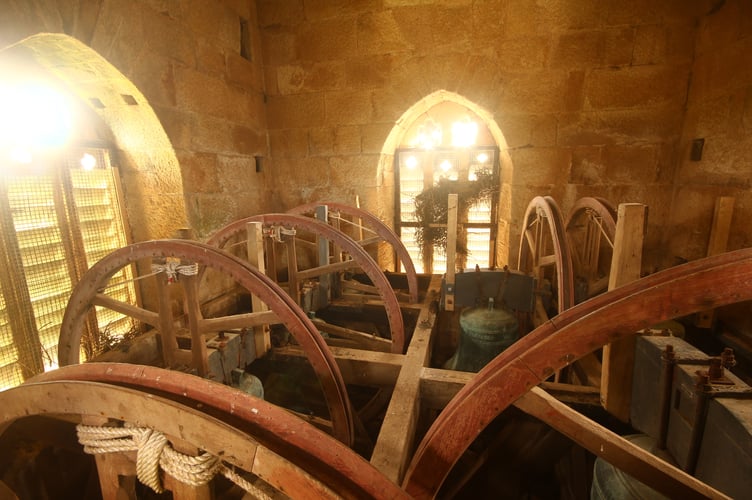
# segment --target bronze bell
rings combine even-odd
[[[457,351],[444,365],[444,369],[472,372],[477,372],[495,357],[518,339],[519,335],[518,321],[512,312],[502,308],[494,308],[493,299],[489,299],[489,305],[485,308],[468,308],[462,311],[459,320],[461,329]]]

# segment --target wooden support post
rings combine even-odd
[[[261,222],[250,222],[246,224],[247,242],[247,248],[248,262],[262,273],[266,273],[264,254],[263,225]],[[268,325],[261,325],[253,327],[254,333],[255,355],[258,358],[263,356],[268,352],[271,347],[270,336],[270,330]],[[253,294],[251,297],[251,306],[252,312],[262,312],[268,310],[268,306]]]
[[[448,194],[448,201],[447,226],[446,270],[445,285],[445,299],[444,308],[448,311],[454,311],[454,292],[456,265],[457,222],[458,218],[458,194]]]
[[[98,453],[94,455],[102,498],[121,500],[136,498],[136,451],[124,452]],[[82,415],[81,424],[92,426],[103,426],[109,421],[106,417]]]
[[[176,362],[178,347],[175,328],[171,297],[167,275],[165,272],[161,272],[156,275],[156,282],[157,296],[159,308],[159,329],[162,353],[165,367],[172,368],[175,366]]]
[[[318,235],[317,239],[318,251],[318,266],[324,266],[330,264],[329,240]],[[319,285],[322,293],[320,306],[324,307],[328,305],[332,283],[334,277],[330,274],[326,274],[319,277]],[[316,219],[328,224],[329,220],[328,209],[327,205],[321,205],[316,207],[315,214]]]
[[[210,500],[214,498],[211,483],[199,485],[191,485],[183,482],[164,472],[163,485],[165,489],[171,491],[174,498],[189,500]],[[199,456],[199,449],[195,446],[189,443],[170,436],[169,442],[173,449],[178,452],[188,456]]]
[[[204,377],[209,374],[207,348],[203,333],[200,326],[202,319],[198,294],[197,275],[181,275],[180,280],[182,283],[185,295],[185,310],[188,320],[188,326],[191,336],[192,367],[196,369],[199,376]]]
[[[643,241],[647,220],[647,205],[635,203],[619,204],[609,283],[609,291],[640,278]],[[635,342],[635,337],[631,336],[625,339],[603,346],[603,370],[601,382],[601,401],[604,408],[623,422],[629,422]]]
[[[288,294],[292,297],[296,304],[300,304],[300,290],[298,272],[296,249],[296,236],[293,234],[286,234],[281,237],[286,245],[288,273]]]
[[[734,197],[719,197],[716,201],[713,220],[708,247],[707,256],[711,256],[722,253],[726,251],[735,201]],[[695,318],[695,326],[702,328],[712,328],[714,321],[714,309],[703,311],[698,313]]]
[[[420,377],[424,367],[428,364],[430,359],[432,334],[436,315],[427,308],[422,308],[420,315],[396,382],[391,400],[386,412],[379,436],[373,451],[370,462],[390,479],[396,483],[401,483],[415,444],[414,439],[420,412]],[[440,286],[438,276],[434,276],[425,297],[438,297]]]

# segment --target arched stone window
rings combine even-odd
[[[89,47],[66,35],[41,33],[0,51],[0,98],[3,102],[0,124],[0,388],[10,387],[37,373],[57,366],[57,345],[63,314],[73,287],[88,268],[109,252],[128,244],[132,236],[135,241],[169,236],[176,228],[186,226],[180,172],[175,155],[160,124],[145,98],[129,80]],[[137,327],[118,313],[99,313],[87,324],[91,331],[83,334],[83,358],[102,349],[102,341],[116,341]],[[135,305],[137,297],[129,268],[116,275],[119,298]],[[160,185],[159,197],[143,192],[148,186]],[[168,214],[164,217],[151,217],[152,213]]]
[[[442,273],[446,270],[445,218],[425,214],[435,207],[426,207],[427,199],[433,204],[446,205],[446,193],[457,192],[460,198],[460,208],[457,237],[458,257],[455,265],[459,268],[490,267],[507,264],[507,217],[504,206],[499,204],[504,168],[511,171],[503,137],[489,114],[463,97],[446,91],[438,91],[424,98],[403,114],[387,142],[393,142],[394,209],[394,226],[408,249],[419,272]],[[446,210],[439,205],[437,212]]]

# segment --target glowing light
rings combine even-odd
[[[412,170],[416,168],[418,164],[418,160],[415,156],[411,155],[405,159],[405,165],[408,169]]]
[[[487,162],[489,158],[487,154],[485,153],[479,153],[476,158],[478,162],[482,164],[483,163]]]
[[[22,147],[14,147],[10,152],[8,156],[12,162],[20,164],[28,164],[32,163],[33,158],[31,153],[29,150]]]
[[[469,147],[475,144],[478,132],[478,126],[474,121],[473,123],[468,116],[459,121],[452,123],[452,145],[455,147]]]
[[[468,175],[468,180],[473,181],[474,181],[478,180],[477,173],[474,171],[470,171]]]
[[[66,143],[70,136],[73,126],[71,106],[67,97],[54,89],[38,82],[0,82],[0,149],[11,151],[26,149],[31,155],[31,151],[59,147]]]
[[[413,144],[423,149],[429,150],[441,145],[443,133],[441,125],[429,117],[425,122],[418,127],[417,134]]]
[[[92,170],[96,166],[97,162],[96,158],[92,155],[88,153],[84,153],[80,161],[81,166],[85,170]]]
[[[448,172],[452,167],[452,165],[450,161],[445,159],[440,163],[440,167],[444,172]]]

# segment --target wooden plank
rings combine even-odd
[[[196,369],[199,376],[204,377],[209,373],[207,348],[203,333],[200,324],[202,317],[198,295],[197,275],[187,275],[179,277],[183,286],[185,296],[186,312],[188,323],[188,327],[191,337],[192,367]]]
[[[262,273],[266,274],[266,268],[264,256],[263,222],[248,222],[246,225],[248,262]],[[254,337],[255,355],[257,358],[265,355],[271,347],[270,332],[269,324],[261,324],[253,327],[254,333]],[[251,308],[252,312],[256,313],[268,311],[268,306],[255,295],[251,295]]]
[[[581,384],[583,385],[600,388],[602,383],[602,364],[594,353],[591,353],[584,356],[571,365],[571,368]]]
[[[136,467],[136,451],[123,452],[99,453],[94,455],[102,498],[120,500],[124,500],[136,497],[135,482],[137,472]],[[91,426],[103,426],[108,423],[109,418],[90,415],[81,415],[80,424]]]
[[[370,462],[393,482],[400,484],[407,468],[408,462],[413,452],[415,432],[420,408],[420,376],[424,367],[428,365],[430,359],[432,335],[437,314],[424,307],[419,316],[415,330],[394,388],[393,395],[386,412],[379,436],[374,448]],[[434,274],[427,292],[426,304],[439,296],[441,277]]]
[[[169,368],[174,367],[176,362],[175,355],[178,350],[172,306],[171,297],[167,275],[165,272],[161,272],[156,275],[156,282],[157,296],[159,308],[159,324],[158,328],[160,335],[161,346],[165,366]]]
[[[608,290],[612,290],[640,278],[643,242],[647,219],[647,205],[635,203],[619,204]],[[631,398],[632,377],[634,357],[635,336],[630,336],[624,339],[604,346],[602,362],[601,399],[603,407],[610,413],[622,421],[628,423]]]
[[[728,498],[723,494],[681,470],[671,465],[568,407],[538,387],[534,387],[515,402],[515,406],[546,423],[593,453],[599,456],[628,474],[671,498]]]
[[[159,314],[128,303],[117,300],[104,294],[97,293],[91,303],[96,306],[101,306],[133,318],[141,322],[149,325],[155,328],[159,328]]]
[[[288,278],[288,294],[292,297],[296,304],[300,304],[300,291],[297,260],[296,247],[297,237],[293,234],[284,234],[282,237],[286,247],[287,256]]]
[[[454,291],[456,267],[457,224],[458,218],[458,195],[454,193],[448,195],[447,220],[446,276],[445,279],[445,292],[444,309],[448,311],[454,311]]]
[[[367,349],[383,352],[391,352],[391,341],[374,335],[331,324],[323,320],[317,318],[312,320],[315,326],[321,331],[350,340],[354,341],[359,345]]]
[[[298,271],[297,276],[298,280],[305,280],[321,276],[330,273],[347,270],[353,268],[358,268],[360,267],[356,261],[352,260],[345,260],[347,261],[337,262],[308,269]]]
[[[226,330],[255,327],[262,325],[277,324],[281,323],[276,313],[270,310],[258,311],[260,312],[245,313],[215,318],[203,318],[201,321],[201,330],[205,332],[214,332],[222,330]]]
[[[431,409],[443,409],[463,386],[476,376],[476,373],[454,371],[435,368],[424,368],[421,374],[421,403]],[[600,404],[600,393],[599,388],[571,384],[544,382],[539,386],[564,403],[587,404],[595,406]]]
[[[718,197],[716,201],[712,226],[708,245],[707,256],[712,256],[726,251],[730,230],[735,200],[735,197]],[[695,318],[695,325],[701,328],[712,328],[714,321],[714,310],[707,310],[698,313]]]
[[[322,307],[326,306],[331,295],[332,284],[337,277],[330,273],[319,276],[319,286],[323,292],[320,298]],[[317,234],[317,248],[318,264],[320,267],[330,264],[330,253],[329,240]],[[327,205],[320,205],[315,208],[314,215],[316,219],[329,225],[329,214]]]
[[[341,498],[324,484],[303,470],[282,457],[259,445],[256,451],[251,472],[284,493],[291,498]]]
[[[330,349],[340,369],[342,376],[346,383],[358,385],[386,387],[393,387],[396,383],[406,355],[383,352],[368,351],[334,346]],[[275,357],[293,356],[298,357],[306,357],[303,351],[298,345],[272,349]]]

